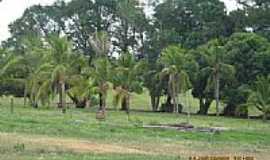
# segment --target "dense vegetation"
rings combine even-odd
[[[144,87],[148,90],[153,111],[180,112],[188,106],[183,102],[179,100],[179,95],[186,95],[191,92],[193,96],[199,100],[199,109],[197,113],[203,115],[208,114],[209,107],[214,101],[216,106],[216,115],[235,116],[247,117],[250,106],[255,107],[263,114],[265,120],[270,115],[270,86],[269,82],[270,64],[270,42],[269,15],[270,3],[266,0],[238,0],[242,8],[228,13],[224,4],[218,0],[169,0],[148,2],[143,4],[135,0],[101,0],[97,1],[85,0],[73,0],[69,2],[59,1],[50,6],[33,6],[27,9],[22,16],[10,25],[11,37],[2,43],[0,51],[1,78],[0,79],[0,95],[13,95],[17,97],[24,97],[26,106],[28,101],[33,107],[50,106],[55,98],[59,98],[58,106],[65,114],[67,105],[66,100],[70,99],[78,108],[99,105],[99,112],[97,116],[104,118],[107,105],[108,92],[114,89],[114,106],[121,105],[121,109],[130,112],[131,93],[142,94]],[[162,105],[160,99],[165,96],[167,100]],[[145,9],[155,11],[151,14],[144,12]],[[221,104],[226,106],[221,111]]]

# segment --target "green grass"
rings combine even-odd
[[[22,103],[21,99],[16,99],[15,103],[14,114],[10,113],[9,103],[7,98],[0,99],[0,132],[10,135],[27,136],[43,136],[62,139],[72,139],[85,140],[101,144],[111,144],[117,146],[136,148],[153,154],[149,155],[139,154],[99,153],[91,152],[83,153],[62,149],[50,149],[52,146],[40,148],[34,144],[23,143],[31,147],[21,151],[14,151],[14,147],[22,140],[11,139],[7,144],[5,141],[0,141],[0,159],[21,159],[37,159],[41,157],[44,159],[62,159],[66,160],[73,159],[106,159],[110,160],[123,159],[179,159],[188,155],[183,153],[182,150],[191,151],[196,151],[203,154],[214,151],[223,153],[223,150],[235,153],[253,153],[257,155],[266,155],[270,149],[270,123],[264,123],[260,120],[250,120],[218,117],[196,116],[192,116],[190,121],[194,126],[201,127],[224,127],[230,130],[217,134],[198,132],[182,132],[173,130],[151,129],[142,128],[143,125],[152,124],[175,124],[188,121],[186,115],[162,113],[131,112],[131,117],[129,122],[127,116],[124,112],[115,111],[111,111],[107,113],[106,121],[97,121],[95,118],[96,108],[86,109],[69,109],[67,114],[63,115],[58,109],[42,107],[38,109],[33,109],[29,107],[22,107],[20,104]],[[145,105],[142,96],[133,101],[133,105]],[[6,139],[3,135],[2,139]]]

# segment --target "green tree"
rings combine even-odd
[[[178,98],[178,94],[187,91],[190,87],[190,81],[187,73],[184,69],[184,64],[186,59],[185,54],[186,54],[186,50],[178,46],[169,46],[168,48],[164,49],[161,56],[160,61],[164,66],[164,70],[163,68],[162,73],[164,75],[168,75],[169,79],[168,80],[168,93],[171,98],[172,98],[174,107],[174,112],[178,114],[178,107],[179,103]]]
[[[116,23],[115,28],[112,34],[114,38],[113,42],[114,50],[119,51],[119,53],[126,53],[130,51],[132,51],[136,53],[141,54],[144,52],[144,40],[145,42],[144,34],[148,25],[148,22],[144,13],[143,8],[140,4],[139,0],[117,0],[116,3],[116,12],[115,14],[117,18],[115,22]]]
[[[59,1],[59,3],[57,2],[51,6],[46,6],[36,5],[32,6],[25,10],[22,16],[23,17],[21,17],[17,19],[9,25],[9,29],[11,34],[11,37],[6,40],[3,44],[4,46],[9,48],[12,47],[17,52],[22,53],[24,52],[24,48],[23,43],[24,39],[30,35],[34,37],[40,37],[47,38],[51,34],[55,34],[59,35],[61,33],[65,32],[65,24],[66,22],[63,17],[63,12],[65,4],[62,0],[62,2]]]
[[[246,24],[243,28],[248,28],[254,32],[268,39],[269,41],[270,37],[270,31],[269,29],[270,21],[268,17],[270,16],[270,2],[267,0],[236,0],[243,6],[242,9],[244,13],[245,11],[245,16]]]
[[[270,114],[270,77],[269,75],[266,77],[258,77],[253,87],[252,86],[252,91],[248,98],[247,105],[250,106],[255,106],[257,109],[263,113],[263,119],[265,122]]]
[[[131,93],[133,92],[138,93],[142,93],[143,90],[142,85],[141,73],[140,75],[141,71],[142,63],[137,63],[135,60],[134,56],[129,53],[126,53],[121,56],[117,61],[116,68],[114,69],[113,82],[115,90],[116,93],[114,97],[114,100],[116,107],[121,101],[122,105],[122,109],[127,111],[129,114]]]
[[[12,95],[20,97],[23,95],[23,90],[24,86],[22,81],[24,72],[23,68],[17,67],[16,64],[21,61],[21,57],[16,55],[16,53],[7,49],[0,48],[0,85],[0,95]]]
[[[230,35],[229,30],[225,24],[227,19],[226,10],[224,3],[218,0],[209,0],[205,1],[197,0],[167,0],[163,1],[155,7],[155,15],[154,13],[155,21],[155,27],[158,32],[162,33],[163,30],[167,33],[170,33],[167,39],[175,43],[179,43],[188,48],[194,48],[205,43],[211,39],[221,36],[226,36]]]
[[[43,57],[47,54],[47,51],[44,46],[40,37],[38,37],[31,35],[29,35],[23,39],[22,42],[21,42],[24,47],[24,51],[22,55],[20,56],[22,57],[21,59],[16,65],[25,69],[25,73],[24,81],[25,85],[24,90],[24,106],[26,106],[27,96],[31,98],[34,96],[29,96],[27,95],[31,95],[31,83],[33,83],[33,79],[36,78],[37,78],[35,72],[38,68],[43,62],[42,61]],[[31,103],[31,105],[37,107],[37,104],[35,103]],[[30,100],[32,102],[36,102],[31,99]]]
[[[110,42],[108,34],[105,32],[97,32],[91,37],[90,38],[90,43],[95,52],[96,58],[93,63],[93,69],[91,73],[97,84],[98,88],[100,103],[100,111],[105,112],[106,106],[107,92],[109,88],[109,82],[111,79],[111,64],[109,60],[108,61],[108,56],[110,48]]]
[[[69,86],[69,88],[67,92],[68,96],[72,99],[73,102],[75,102],[77,108],[91,107],[90,106],[95,103],[91,100],[95,99],[95,96],[98,92],[98,88],[93,78],[85,75],[75,75],[71,77],[68,82]]]
[[[162,81],[160,74],[162,68],[161,64],[160,64],[156,62],[147,62],[145,65],[143,75],[143,85],[148,89],[151,101],[152,110],[155,112],[156,110],[157,112],[159,107],[160,101],[160,97],[162,96],[163,92],[163,87],[166,82]]]
[[[248,88],[256,79],[256,77],[260,75],[267,76],[270,70],[270,54],[269,49],[270,51],[269,43],[267,39],[254,33],[234,33],[228,40],[225,45],[225,49],[226,63],[234,66],[236,72],[235,75],[235,80],[225,94],[225,99],[227,104],[224,111],[224,115],[231,115],[229,116],[235,115],[237,107],[241,104],[246,103],[247,97],[247,93],[246,95],[245,89],[243,90],[240,88]]]
[[[64,114],[66,111],[66,94],[67,86],[69,78],[70,77],[75,74],[78,74],[78,70],[80,70],[84,64],[83,64],[81,60],[82,58],[80,55],[76,54],[72,51],[72,46],[70,42],[65,38],[67,37],[60,38],[55,36],[51,36],[48,40],[49,47],[48,48],[48,52],[44,58],[43,60],[43,64],[39,67],[38,71],[38,75],[43,76],[44,78],[40,88],[44,88],[41,90],[43,94],[41,95],[47,95],[45,91],[45,87],[49,91],[53,90],[60,94],[59,95],[59,107],[63,108],[61,109]]]
[[[209,66],[203,69],[202,71],[210,72],[210,76],[211,75],[208,82],[210,86],[214,81],[216,108],[216,115],[219,116],[220,110],[220,82],[221,76],[227,76],[229,80],[230,79],[233,79],[233,77],[235,73],[234,67],[231,65],[225,63],[223,55],[224,55],[224,50],[222,45],[217,41],[213,41],[214,44],[213,45],[209,50],[210,54],[212,54],[206,58],[208,61]]]
[[[225,59],[225,55],[224,46],[221,41],[217,40],[213,40],[202,46],[195,51],[195,56],[197,60],[200,67],[197,74],[197,79],[195,79],[194,89],[193,94],[196,98],[197,96],[200,100],[200,107],[199,114],[207,114],[208,110],[213,99],[215,99],[216,103],[216,114],[219,115],[220,111],[219,112],[220,106],[220,89],[224,89],[234,78],[235,70],[232,65],[226,63]]]
[[[105,57],[100,57],[96,59],[95,59],[93,63],[93,70],[91,71],[90,72],[95,81],[95,82],[97,85],[99,96],[100,103],[99,110],[103,112],[104,113],[106,108],[106,104],[107,94],[109,87],[109,83],[111,79],[111,74],[112,70],[110,61]]]

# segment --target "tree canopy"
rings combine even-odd
[[[0,53],[0,72],[1,78],[0,93],[21,96],[30,101],[33,107],[49,104],[51,100],[58,96],[59,100],[59,107],[66,111],[66,98],[70,98],[78,107],[85,107],[94,103],[95,99],[99,99],[99,111],[104,117],[107,105],[107,95],[111,89],[115,92],[115,102],[119,102],[129,114],[132,93],[140,94],[144,91],[148,91],[153,111],[162,111],[181,112],[183,107],[187,107],[178,97],[190,91],[194,98],[199,99],[197,114],[207,114],[212,102],[215,102],[217,115],[236,115],[247,116],[247,111],[239,113],[241,107],[249,101],[259,105],[258,99],[249,92],[252,88],[254,93],[260,93],[265,91],[253,89],[263,79],[257,77],[269,77],[270,69],[270,4],[268,0],[237,0],[241,7],[229,13],[224,3],[218,0],[167,0],[144,3],[138,0],[72,0],[70,1],[57,1],[53,4],[48,6],[36,5],[27,8],[22,16],[9,25],[11,36],[1,44]],[[163,96],[166,101],[161,104],[160,100]],[[151,14],[144,10],[153,10]],[[269,83],[265,79],[263,83]],[[262,110],[262,106],[257,108]]]

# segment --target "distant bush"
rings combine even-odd
[[[16,80],[0,80],[0,95],[14,95],[16,97],[23,97],[24,95],[24,83],[22,81]]]

